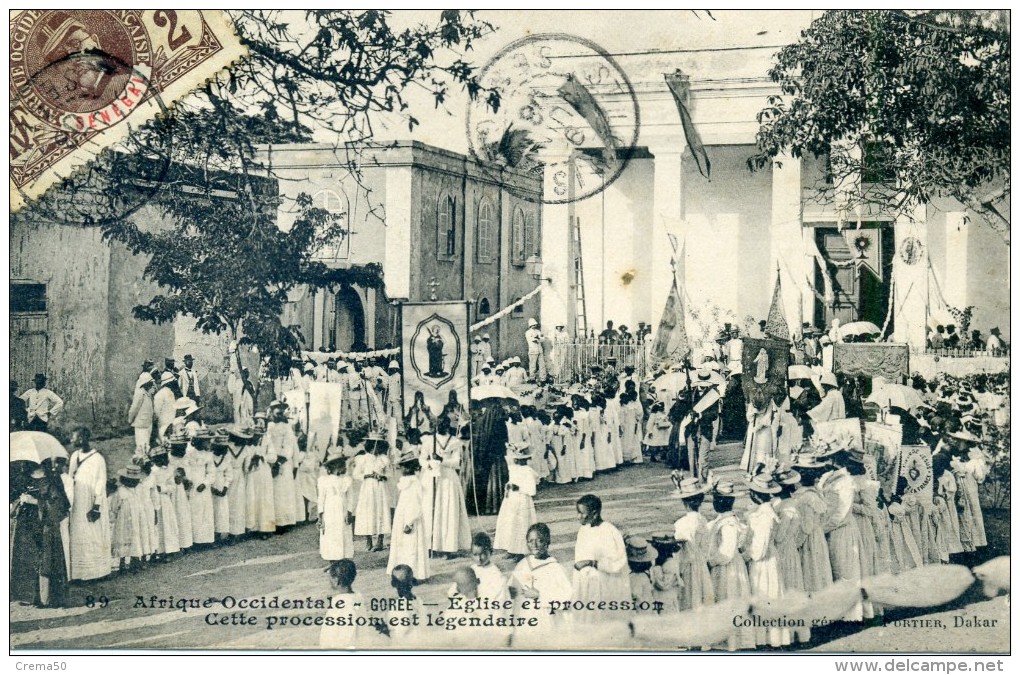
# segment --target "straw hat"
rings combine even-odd
[[[772,478],[769,474],[762,473],[753,477],[746,482],[749,489],[760,494],[776,494],[780,492],[781,488]]]
[[[787,469],[787,470],[776,473],[774,477],[776,481],[782,486],[786,486],[799,484],[801,480],[801,476],[800,473],[793,469]]]
[[[793,466],[803,469],[811,469],[824,468],[828,465],[823,462],[819,462],[817,456],[809,453],[802,453],[795,456],[793,463]]]
[[[532,452],[528,446],[519,446],[512,444],[508,444],[511,458],[514,459],[527,459],[532,457]]]
[[[713,495],[719,497],[735,497],[735,488],[733,483],[729,481],[720,481],[713,487]]]
[[[975,444],[980,442],[979,438],[969,431],[965,429],[949,433],[948,436],[955,439]]]
[[[232,438],[240,440],[252,440],[252,434],[247,430],[238,428],[233,426],[231,427],[227,427],[226,430],[227,434]]]
[[[708,488],[702,484],[697,478],[689,477],[681,480],[677,486],[678,496],[683,499],[705,494]]]
[[[140,468],[136,466],[129,466],[118,471],[117,477],[140,481],[145,477]]]
[[[634,536],[625,540],[628,561],[633,562],[654,562],[657,557],[657,552],[649,543],[645,538]]]

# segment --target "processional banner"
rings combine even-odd
[[[766,401],[771,398],[778,405],[787,397],[787,378],[790,361],[790,342],[766,339],[744,338],[742,349],[742,369],[741,382],[747,402],[753,403],[757,394],[763,394]]]
[[[908,346],[904,344],[872,343],[839,343],[834,346],[834,362],[833,369],[835,373],[852,376],[882,377],[891,382],[901,382],[901,378],[909,375],[909,353]]]
[[[427,303],[402,303],[401,308],[401,355],[404,416],[413,407],[417,393],[421,393],[432,416],[438,416],[449,401],[450,393],[456,392],[457,400],[466,410],[469,406],[469,327],[468,304],[463,302],[431,302]]]

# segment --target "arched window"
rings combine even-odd
[[[491,314],[491,309],[489,301],[487,298],[482,298],[479,303],[478,312],[479,316],[487,316]]]
[[[454,198],[445,194],[440,197],[438,208],[437,235],[437,248],[438,256],[442,258],[450,258],[455,256],[457,251],[456,230],[456,202]]]
[[[478,262],[483,263],[493,262],[494,254],[495,228],[494,210],[490,199],[484,198],[480,202],[478,211],[476,256]]]
[[[524,315],[524,304],[521,304],[514,307],[513,311],[513,315],[519,317]],[[518,302],[520,300],[520,296],[516,296],[518,297],[514,297],[511,304]]]
[[[518,206],[514,211],[511,226],[511,262],[516,265],[522,265],[526,262],[525,235],[525,217],[522,209]]]
[[[532,213],[526,218],[524,230],[524,255],[525,261],[532,256],[536,256],[541,257],[541,248],[540,233],[537,214]]]

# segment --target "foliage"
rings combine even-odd
[[[989,472],[985,482],[981,484],[981,492],[985,503],[994,508],[1008,507],[1010,502],[1011,479],[1010,426],[1008,423],[1001,427],[991,424],[986,424],[984,437],[983,449],[988,458]]]
[[[386,12],[338,10],[292,11],[245,10],[230,13],[251,56],[174,108],[174,112],[134,132],[120,151],[103,153],[89,174],[89,180],[64,191],[73,201],[88,198],[105,239],[124,243],[133,253],[150,257],[143,276],[159,284],[163,292],[133,311],[138,319],[164,324],[184,315],[195,318],[198,330],[216,334],[228,332],[233,340],[257,347],[264,357],[297,350],[302,337],[281,324],[280,316],[289,291],[298,285],[382,287],[382,269],[376,264],[335,269],[315,260],[315,253],[349,235],[340,224],[345,216],[316,207],[305,193],[286,209],[296,214],[294,225],[285,231],[276,226],[281,197],[270,167],[261,162],[260,145],[332,138],[349,153],[348,175],[360,183],[359,152],[372,144],[372,121],[381,116],[402,119],[412,131],[417,124],[407,96],[411,85],[427,88],[437,107],[446,103],[453,87],[460,86],[472,97],[486,94],[489,105],[498,106],[498,96],[480,87],[473,67],[462,58],[475,42],[495,30],[469,13],[442,11],[436,23],[397,30]],[[149,217],[113,216],[125,194],[137,194],[158,185],[146,199],[160,216],[155,228]]]
[[[995,207],[1010,195],[1010,40],[998,17],[971,12],[829,11],[811,24],[798,41],[779,50],[769,77],[781,86],[782,95],[769,97],[767,106],[759,113],[758,152],[747,161],[751,169],[767,168],[781,155],[825,157],[829,164],[825,182],[815,187],[818,200],[835,202],[848,211],[871,207],[907,214],[918,204],[929,204],[936,196],[952,197],[983,215],[984,219],[1008,238],[1009,221]]]

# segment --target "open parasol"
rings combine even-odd
[[[844,338],[852,336],[871,335],[879,335],[882,331],[876,324],[866,321],[857,321],[848,323],[839,327],[839,334],[840,338]]]
[[[906,385],[888,383],[880,386],[867,397],[866,402],[874,403],[883,408],[898,407],[908,411],[912,411],[925,404],[924,400],[916,389]]]
[[[809,366],[797,364],[795,364],[788,367],[788,380],[810,379],[813,380],[817,377],[814,372]]]
[[[681,391],[685,391],[688,387],[688,383],[692,383],[697,380],[697,374],[694,370],[688,373],[682,370],[668,372],[656,378],[653,382],[656,392],[668,391],[674,393]]]
[[[519,402],[520,398],[514,391],[507,387],[500,385],[482,385],[471,388],[471,399],[479,401],[483,400],[496,398],[501,399],[507,399]]]
[[[67,458],[68,454],[62,444],[54,437],[44,432],[34,431],[18,431],[10,433],[10,462],[23,461],[33,462],[39,464],[48,459],[59,457]]]

